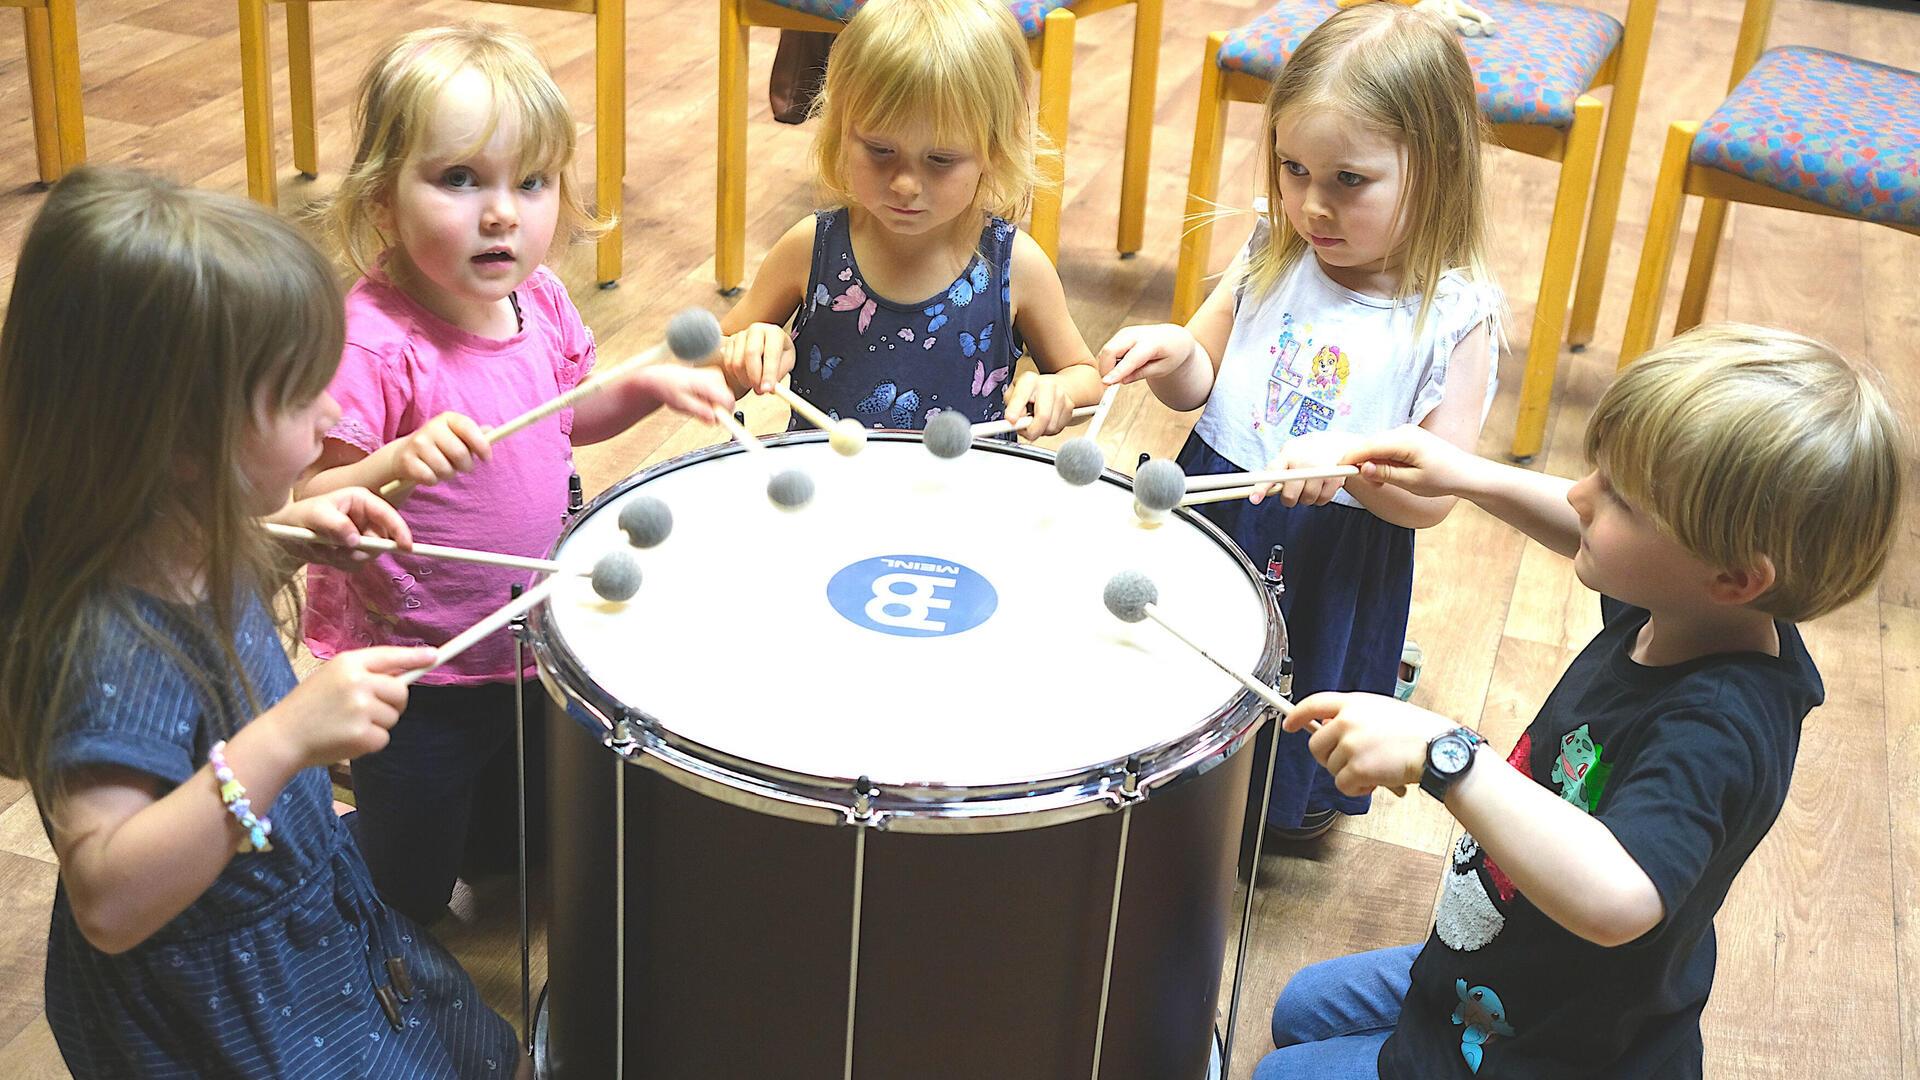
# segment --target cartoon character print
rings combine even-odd
[[[1306,383],[1307,393],[1324,402],[1330,403],[1339,399],[1350,373],[1350,361],[1338,345],[1328,345],[1322,347],[1313,357]]]
[[[1435,932],[1448,947],[1459,952],[1473,952],[1490,944],[1504,928],[1504,915],[1488,894],[1479,870],[1487,862],[1472,835],[1463,832],[1456,844],[1440,903],[1435,915]]]
[[[1310,396],[1301,398],[1290,429],[1290,435],[1297,436],[1328,430],[1334,416],[1334,409]]]
[[[1590,813],[1595,811],[1611,765],[1602,761],[1604,747],[1593,739],[1588,726],[1584,724],[1563,736],[1550,778],[1559,784],[1562,798]]]
[[[1456,991],[1459,1001],[1451,1016],[1453,1024],[1463,1026],[1461,1052],[1471,1071],[1477,1074],[1483,1058],[1484,1048],[1495,1036],[1513,1037],[1517,1032],[1507,1023],[1506,1010],[1495,990],[1486,986],[1469,986],[1464,979],[1456,979]]]

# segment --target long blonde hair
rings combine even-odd
[[[417,145],[449,82],[464,70],[476,71],[489,85],[494,113],[473,149],[485,144],[504,115],[512,115],[521,137],[520,166],[524,172],[549,174],[557,178],[561,225],[570,239],[584,239],[612,228],[613,218],[596,218],[582,203],[570,169],[575,149],[575,127],[566,100],[527,39],[511,29],[480,23],[417,30],[393,40],[370,64],[359,85],[354,113],[357,145],[353,164],[335,192],[314,210],[332,234],[342,256],[358,274],[368,274],[390,243],[376,226],[376,204],[390,196],[401,169]]]
[[[821,125],[811,148],[818,186],[830,204],[845,206],[853,203],[845,159],[853,127],[882,132],[898,130],[920,120],[929,123],[936,142],[968,150],[982,158],[983,170],[973,209],[1011,221],[1023,217],[1043,180],[1040,159],[1057,154],[1036,126],[1033,109],[1034,72],[1021,28],[1003,0],[871,0],[850,20],[835,42],[823,87],[812,108]]]
[[[1729,323],[1703,325],[1670,340],[1620,373],[1593,409],[1584,440],[1589,462],[1606,470],[1611,485],[1680,545],[1717,570],[1750,570],[1764,557],[1774,563],[1775,583],[1752,606],[1781,619],[1808,620],[1850,602],[1871,587],[1884,568],[1899,531],[1907,440],[1896,415],[1872,377],[1822,342],[1774,328]]]
[[[0,567],[0,774],[29,779],[47,807],[58,790],[47,770],[47,751],[110,624],[121,623],[172,655],[201,691],[210,714],[229,728],[243,718],[221,715],[228,682],[239,669],[233,635],[252,598],[287,599],[293,567],[269,542],[248,509],[258,499],[238,466],[242,442],[264,409],[296,407],[324,391],[339,361],[343,340],[343,301],[332,267],[298,230],[248,200],[186,188],[144,173],[90,167],[77,170],[54,187],[24,240],[0,339]],[[163,538],[184,545],[198,563],[210,618],[199,621],[194,654],[226,658],[227,672],[206,672],[144,617],[131,594],[180,572],[153,552]]]
[[[1487,129],[1478,105],[1471,69],[1455,34],[1434,17],[1395,3],[1368,3],[1339,11],[1304,37],[1273,83],[1265,104],[1262,141],[1271,242],[1253,252],[1246,269],[1247,281],[1256,295],[1271,290],[1311,249],[1284,217],[1275,148],[1276,123],[1285,116],[1308,109],[1329,110],[1397,141],[1405,150],[1404,180],[1398,213],[1404,224],[1404,273],[1398,298],[1419,293],[1422,299],[1415,326],[1424,325],[1434,289],[1445,272],[1458,269],[1476,283],[1491,284],[1481,149]]]

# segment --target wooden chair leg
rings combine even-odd
[[[1577,352],[1593,340],[1609,262],[1620,200],[1654,18],[1652,3],[1630,5],[1621,43],[1616,52],[1619,62],[1611,98],[1607,105],[1606,124],[1567,335],[1568,342]]]
[[[48,0],[48,10],[54,99],[61,155],[61,175],[85,162],[86,154],[84,119],[81,96],[82,86],[79,67],[78,38],[74,0]]]
[[[745,197],[748,28],[741,16],[740,0],[723,0],[720,4],[718,121],[718,160],[716,202],[715,275],[720,292],[727,294],[737,291],[744,277],[745,249]]]
[[[1567,312],[1567,303],[1574,273],[1586,199],[1604,111],[1599,100],[1584,95],[1576,102],[1574,123],[1568,133],[1533,324],[1521,389],[1519,413],[1511,452],[1515,459],[1524,463],[1540,451],[1543,441],[1559,355],[1559,343]]]
[[[1685,199],[1685,181],[1691,149],[1699,124],[1692,122],[1675,122],[1669,127],[1647,225],[1647,231],[1632,292],[1631,303],[1618,361],[1623,368],[1651,348],[1667,285]]]
[[[1048,13],[1043,23],[1038,101],[1038,127],[1049,143],[1051,152],[1043,161],[1042,183],[1036,191],[1033,200],[1029,232],[1050,259],[1058,262],[1061,208],[1065,175],[1065,149],[1068,127],[1075,17],[1069,9],[1060,8]]]
[[[266,0],[238,0],[242,80],[242,109],[245,138],[249,195],[257,201],[270,207],[278,204],[273,139],[270,54],[267,32]]]
[[[38,173],[42,183],[51,184],[63,175],[61,145],[55,96],[49,16],[43,8],[22,8],[21,12],[26,45],[27,66]]]
[[[1729,204],[1723,199],[1705,198],[1702,204],[1673,333],[1679,334],[1699,324],[1702,320],[1716,266],[1719,245],[1723,234]]]
[[[596,205],[601,216],[614,218],[615,226],[600,237],[596,251],[596,278],[603,288],[613,285],[622,274],[622,226],[619,222],[624,212],[624,180],[626,169],[625,108],[625,0],[598,0],[596,11]]]
[[[1172,322],[1184,323],[1200,305],[1203,297],[1203,284],[1211,251],[1213,213],[1223,150],[1224,127],[1228,105],[1217,57],[1227,32],[1217,30],[1209,35],[1205,46],[1185,209],[1171,315]]]
[[[1143,247],[1145,205],[1157,82],[1157,73],[1162,21],[1162,0],[1135,0],[1136,19],[1116,247],[1123,257],[1135,253]]]
[[[285,0],[287,35],[288,78],[294,161],[297,170],[306,180],[314,179],[318,174],[317,130],[315,114],[313,62],[309,1],[305,0]]]

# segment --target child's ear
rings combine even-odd
[[[375,227],[383,236],[393,234],[392,187],[389,185],[375,192],[368,202],[370,218]]]
[[[1709,596],[1716,602],[1736,606],[1747,604],[1768,592],[1777,580],[1776,570],[1771,558],[1763,554],[1758,556],[1754,565],[1745,569],[1720,571],[1709,585]]]

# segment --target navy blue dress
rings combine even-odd
[[[1294,670],[1293,700],[1323,691],[1361,691],[1392,696],[1408,620],[1413,576],[1414,531],[1383,520],[1365,509],[1335,503],[1289,508],[1273,498],[1256,505],[1242,499],[1194,507],[1227,533],[1258,566],[1265,566],[1272,544],[1285,547],[1285,590],[1281,603]],[[1310,732],[1284,733],[1275,764],[1267,821],[1278,828],[1298,827],[1306,813],[1331,808],[1347,814],[1366,814],[1371,797],[1342,795],[1307,747]],[[1178,455],[1178,464],[1191,476],[1242,471],[1193,433]]]
[[[855,417],[868,427],[919,430],[940,410],[960,410],[975,424],[1003,418],[1004,392],[1022,348],[1011,330],[1010,277],[1015,227],[995,217],[984,226],[975,256],[946,290],[919,301],[901,302],[877,295],[865,282],[853,253],[847,212],[837,209],[817,213],[814,251],[806,294],[798,309],[793,333],[797,355],[790,388],[835,419]],[[806,426],[796,415],[789,429]]]
[[[279,1077],[317,1080],[512,1077],[518,1063],[517,1037],[505,1020],[486,1006],[467,974],[429,935],[379,902],[360,854],[332,808],[331,786],[323,768],[298,773],[271,806],[272,851],[236,855],[205,893],[152,937],[124,953],[109,956],[90,945],[78,930],[64,885],[56,893],[49,932],[45,986],[48,1020],[68,1066],[77,1079],[151,1077],[233,1080]],[[51,743],[55,770],[107,765],[133,769],[178,786],[198,771],[221,726],[196,684],[168,651],[123,620],[111,624],[76,705]],[[284,696],[296,683],[275,626],[257,601],[247,611],[234,646],[262,710]],[[194,630],[195,611],[142,598],[142,617],[202,670],[219,675],[229,669],[220,652]],[[414,991],[391,1023],[374,994],[390,983],[386,959],[401,956]],[[253,716],[236,672],[221,686],[231,716]]]

